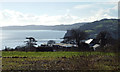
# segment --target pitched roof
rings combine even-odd
[[[93,40],[94,39],[89,39],[85,41],[85,43],[90,44]]]

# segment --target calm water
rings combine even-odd
[[[15,48],[15,47],[20,45],[21,46],[25,45],[24,41],[27,40],[24,38],[29,37],[33,37],[38,41],[37,44],[39,45],[44,43],[48,43],[46,42],[50,40],[55,40],[57,44],[58,43],[63,40],[59,38],[61,38],[65,36],[63,35],[67,32],[65,31],[61,31],[47,30],[2,30],[2,34],[0,30],[0,44],[2,44],[2,48],[1,49],[5,48],[5,46],[13,48]],[[2,43],[1,41],[2,39]]]

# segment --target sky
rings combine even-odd
[[[111,1],[101,2],[88,2],[90,1],[82,2],[49,2],[21,2],[14,2],[16,1],[10,2],[8,1],[4,2],[0,2],[0,26],[16,26],[33,25],[58,25],[62,24],[66,25],[75,23],[88,22],[92,22],[98,20],[100,20],[106,18],[110,19],[113,18],[118,18],[118,3],[117,1],[109,0]]]

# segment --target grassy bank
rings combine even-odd
[[[59,52],[26,52],[12,51],[3,51],[2,53],[2,57],[16,57],[14,56],[19,57],[59,57],[66,56],[64,57],[78,56],[84,56],[97,55],[102,55],[115,56],[115,53],[111,53],[99,52],[61,52],[63,51]]]
[[[115,53],[111,53],[97,52],[19,52],[13,51],[15,52],[10,51],[12,52],[3,51],[2,54],[2,62],[3,70],[116,70],[120,68],[120,65],[117,58]]]

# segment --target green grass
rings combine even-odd
[[[92,32],[93,32],[93,30],[85,30],[85,32],[89,32],[87,33]]]
[[[101,24],[99,25],[94,28],[99,28],[104,26]]]
[[[3,70],[115,70],[119,69],[120,65],[117,60],[116,55],[115,53],[96,52],[27,52],[11,51],[3,51],[2,54],[2,65]],[[24,57],[26,58],[21,58]],[[15,58],[16,57],[18,58]]]
[[[2,53],[2,57],[15,57],[13,56],[22,57],[61,57],[66,56],[64,57],[78,56],[82,56],[85,55],[83,56],[96,55],[104,55],[115,56],[115,53],[111,53],[99,52],[26,52],[12,51],[5,51],[7,52],[3,51]]]

